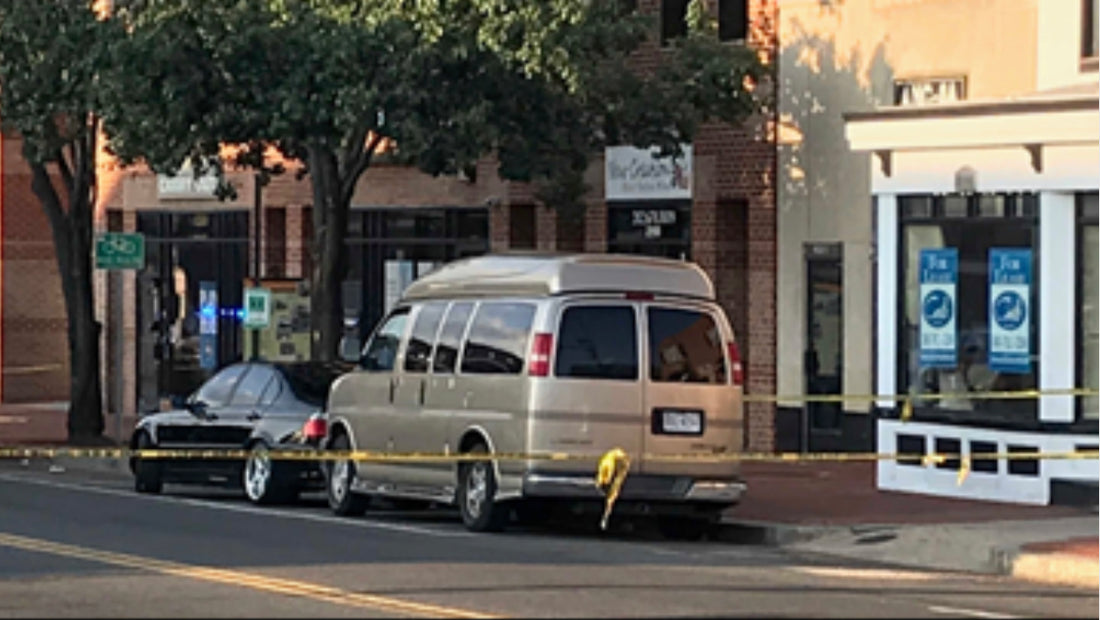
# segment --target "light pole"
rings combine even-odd
[[[252,271],[253,286],[258,288],[261,284],[261,252],[262,230],[262,174],[258,172],[254,176],[254,237]],[[252,344],[252,352],[251,357],[254,361],[259,359],[260,339],[259,329],[253,327],[251,336]]]

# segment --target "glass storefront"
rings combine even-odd
[[[1098,193],[1083,193],[1077,195],[1079,252],[1078,287],[1079,294],[1078,315],[1078,386],[1094,390],[1100,389],[1100,364],[1098,360],[1098,332],[1100,328],[1100,296],[1098,290],[1100,243],[1098,239]],[[1100,417],[1100,399],[1096,395],[1078,398],[1080,419],[1095,421]]]
[[[968,393],[1002,390],[1020,390],[1037,388],[1039,323],[1037,318],[1039,288],[1038,199],[1036,194],[900,195],[901,227],[898,385],[903,392],[913,395],[914,417],[1028,421],[1038,419],[1035,399],[997,400],[967,397]],[[921,399],[920,394],[956,393],[951,397]]]
[[[608,253],[638,254],[686,260],[691,259],[691,203],[687,201],[651,201],[647,202],[614,202],[608,204]]]
[[[408,284],[448,261],[486,253],[489,248],[489,218],[487,208],[397,208],[393,209],[354,209],[349,216],[348,245],[348,272],[344,288],[345,323],[350,337],[364,341],[377,322],[392,308]]]

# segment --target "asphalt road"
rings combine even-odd
[[[441,510],[422,512],[374,511],[363,518],[343,519],[332,516],[317,497],[291,507],[254,508],[235,492],[170,486],[161,498],[133,494],[127,478],[84,472],[47,473],[43,466],[0,462],[0,617],[444,617],[648,617],[681,618],[728,617],[928,617],[932,618],[1097,617],[1098,593],[1030,585],[1003,578],[903,570],[820,557],[794,556],[780,549],[714,542],[687,543],[664,541],[644,529],[604,534],[586,526],[512,530],[495,536],[466,533],[453,513]]]

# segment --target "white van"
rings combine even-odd
[[[457,504],[467,528],[477,531],[499,530],[506,524],[511,507],[551,500],[575,500],[592,505],[603,497],[594,483],[597,458],[611,448],[623,448],[633,461],[615,512],[633,509],[658,516],[664,532],[688,536],[700,531],[697,520],[717,518],[720,511],[737,503],[745,490],[734,461],[687,462],[653,459],[654,454],[730,455],[742,447],[742,367],[735,336],[706,274],[694,263],[649,257],[595,254],[591,255],[500,255],[451,262],[410,285],[396,307],[381,321],[364,348],[356,370],[337,379],[329,394],[330,429],[326,447],[402,453],[533,453],[562,452],[591,455],[591,460],[480,461],[463,463],[334,461],[326,468],[328,501],[337,514],[363,513],[371,495]]]

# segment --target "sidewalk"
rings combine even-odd
[[[873,462],[807,462],[803,463],[744,463],[742,471],[750,489],[740,505],[727,512],[717,538],[743,543],[780,545],[791,550],[917,568],[1010,575],[1022,579],[1093,588],[1098,588],[1098,519],[1095,507],[1031,506],[954,499],[876,490]],[[65,403],[0,405],[0,445],[63,445],[67,439]],[[129,474],[122,463],[66,460],[63,466]],[[107,414],[105,435],[114,440],[117,417]],[[126,439],[136,420],[125,416],[122,421],[122,438]]]
[[[0,404],[0,446],[9,445],[63,445],[68,441],[67,420],[67,402],[36,403],[14,404],[10,403]],[[104,437],[118,443],[118,417],[108,412],[105,416]],[[127,441],[136,422],[136,416],[123,416],[121,423],[121,436],[123,442]]]
[[[734,539],[781,546],[796,551],[926,569],[1002,574],[1023,579],[1095,589],[1098,585],[1098,519],[1095,507],[1033,506],[954,499],[876,490],[873,462],[813,463],[747,463],[742,467],[749,489],[740,506],[728,511],[723,521],[732,527]]]

